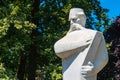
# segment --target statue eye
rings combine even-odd
[[[73,23],[74,22],[78,19],[72,19]]]

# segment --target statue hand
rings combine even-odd
[[[72,25],[71,23],[70,30],[69,29],[68,33],[78,30],[86,29],[79,24],[75,23],[73,23]]]
[[[83,27],[81,25],[74,23],[72,24],[71,25],[72,31],[76,30],[80,30],[81,29],[80,26]]]
[[[94,67],[93,63],[89,62],[88,63],[88,64],[81,67],[81,73],[83,76],[84,77],[88,77],[92,75],[92,72]]]

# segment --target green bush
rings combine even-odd
[[[17,78],[15,76],[13,71],[11,70],[6,70],[2,63],[0,63],[0,80],[17,80]]]
[[[62,66],[61,66],[57,64],[58,65],[53,64],[49,64],[51,65],[45,66],[43,67],[38,70],[37,71],[37,75],[36,79],[39,80],[62,80]]]

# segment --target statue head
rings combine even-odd
[[[77,23],[83,26],[84,27],[85,27],[86,19],[86,17],[84,13],[83,9],[79,8],[72,8],[69,13],[69,20],[71,24],[76,23]]]

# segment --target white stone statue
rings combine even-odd
[[[63,76],[63,80],[96,80],[97,78],[97,73],[101,70],[102,70],[105,65],[107,64],[108,60],[108,53],[106,47],[105,41],[102,33],[101,32],[88,29],[85,28],[86,18],[85,14],[84,13],[83,9],[79,8],[72,8],[70,11],[69,15],[70,27],[69,31],[68,32],[63,38],[59,40],[55,43],[54,48],[55,52],[58,57],[62,58]]]

